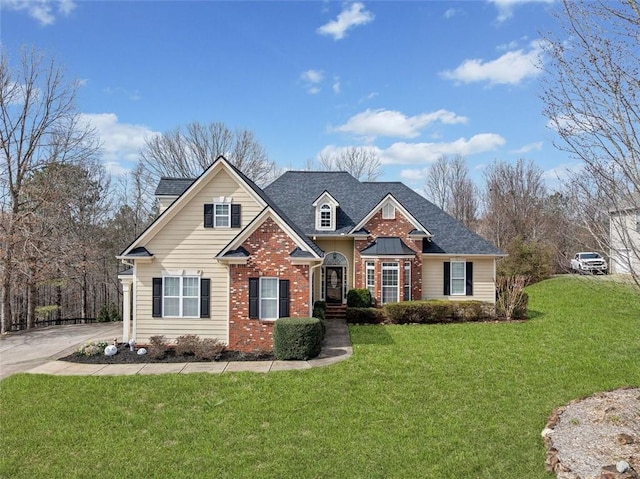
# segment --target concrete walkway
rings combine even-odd
[[[68,362],[57,360],[49,360],[23,372],[38,374],[63,375],[124,375],[147,374],[163,374],[168,373],[181,374],[201,372],[216,373],[245,371],[263,373],[274,371],[296,370],[329,365],[346,359],[352,355],[352,347],[346,321],[327,321],[327,332],[319,357],[306,361],[249,361],[172,363],[118,364],[85,364]],[[67,350],[56,357],[63,357],[71,352]],[[108,335],[101,340],[109,339]]]

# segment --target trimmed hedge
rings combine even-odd
[[[347,296],[347,306],[354,308],[368,308],[372,306],[372,298],[371,294],[369,290],[365,288],[361,289],[352,289],[348,291]]]
[[[306,360],[315,357],[320,353],[322,337],[322,328],[320,319],[316,318],[280,318],[275,321],[273,331],[274,351],[274,356],[279,360]]]
[[[348,307],[346,310],[346,322],[352,324],[380,324],[388,321],[384,309],[374,308],[360,308]]]
[[[387,322],[391,324],[407,324],[411,323],[422,324],[464,322],[483,321],[495,319],[495,308],[493,304],[477,301],[458,301],[436,300],[429,300],[425,301],[411,301],[385,304],[384,309],[388,318]]]

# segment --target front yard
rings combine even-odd
[[[529,287],[531,320],[521,323],[475,323],[427,326],[351,326],[354,357],[331,367],[292,372],[109,377],[61,377],[17,375],[0,382],[0,477],[25,478],[117,477],[324,478],[552,478],[544,469],[544,448],[540,435],[550,411],[570,400],[604,390],[640,385],[640,296],[626,285],[565,276]]]

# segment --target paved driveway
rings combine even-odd
[[[96,340],[111,340],[116,337],[122,339],[122,322],[113,323],[101,323],[61,326],[55,326],[39,329],[10,333],[0,337],[0,379],[19,372],[24,372],[51,360],[68,355],[83,343]]]

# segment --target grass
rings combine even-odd
[[[15,375],[0,382],[0,477],[25,478],[121,477],[320,478],[552,478],[544,469],[544,450],[540,434],[551,411],[573,399],[600,391],[640,385],[640,296],[626,285],[564,276],[529,287],[531,318],[528,322],[421,326],[362,326],[350,328],[355,355],[347,361],[325,368],[264,374],[250,373],[104,377],[63,377]]]

